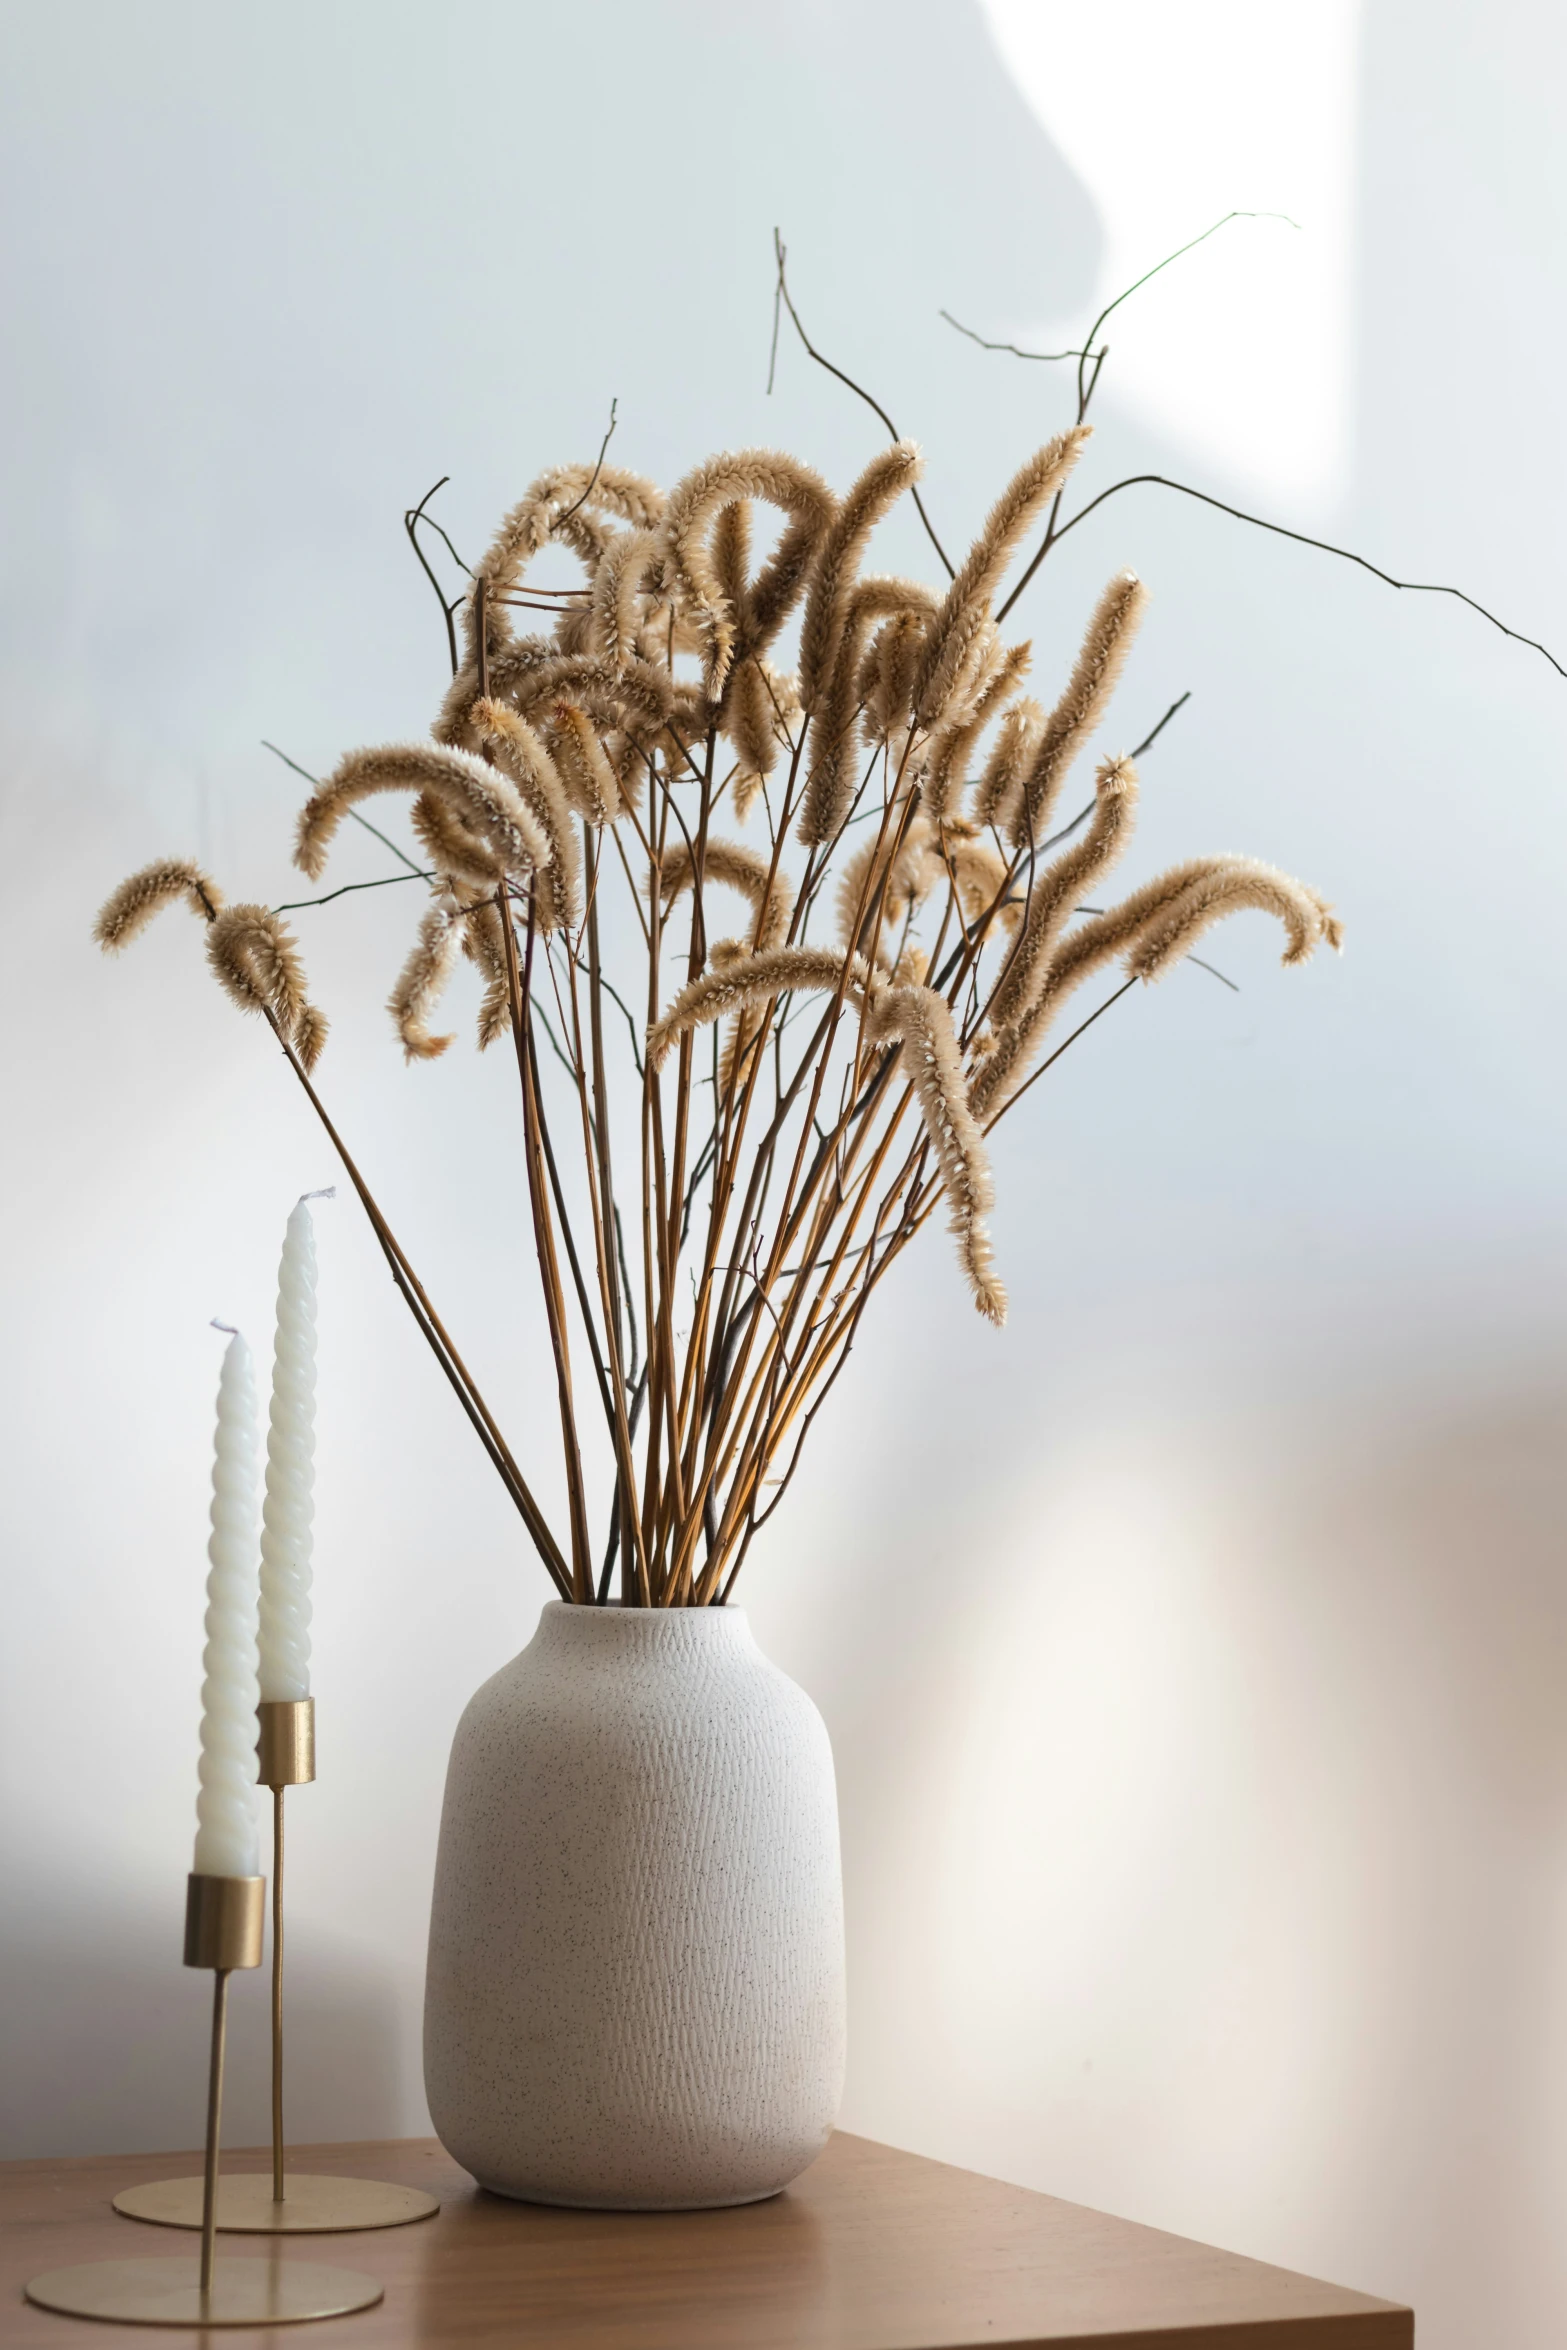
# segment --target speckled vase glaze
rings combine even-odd
[[[673,2209],[739,2204],[776,2194],[822,2151],[839,2105],[845,2051],[842,1904],[834,1771],[826,1729],[810,1699],[759,1652],[743,1610],[595,1608],[548,1603],[531,1644],[478,1691],[460,1721],[449,1766],[434,1889],[425,2014],[425,2082],[434,2125],[448,2151],[486,2187],[517,2199],[598,2208]]]

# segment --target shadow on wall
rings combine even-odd
[[[68,1889],[53,1899],[33,1894],[33,1915],[48,1926],[14,1925],[0,1951],[6,1994],[0,2040],[0,2158],[190,2149],[200,2144],[204,2120],[212,1976],[180,1963],[181,1909],[86,1902]],[[314,1924],[290,1951],[285,2022],[287,2125],[292,2142],[399,2135],[407,2128],[403,2002],[393,1973],[371,1955],[342,1944],[325,1948]],[[269,1965],[232,1977],[223,2134],[227,2146],[261,2145],[270,2133]]]

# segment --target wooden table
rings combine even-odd
[[[781,2197],[732,2211],[661,2215],[568,2212],[510,2202],[480,2192],[431,2139],[291,2149],[298,2169],[378,2177],[431,2189],[444,2203],[435,2219],[380,2233],[295,2239],[275,2256],[337,2261],[385,2279],[385,2302],[361,2315],[333,2321],[345,2350],[410,2350],[413,2345],[491,2345],[508,2350],[979,2350],[979,2345],[1093,2345],[1095,2350],[1391,2350],[1414,2342],[1409,2310],[841,2133],[818,2163]],[[27,2276],[73,2262],[184,2251],[195,2239],[115,2216],[109,2197],[130,2182],[178,2175],[200,2159],[165,2155],[0,2164],[0,2341],[12,2350],[102,2350],[111,2336],[154,2345],[159,2333],[58,2318],[22,2301]],[[287,2329],[208,2331],[202,2350],[275,2350]],[[221,2238],[219,2247],[256,2257],[258,2238]],[[227,2169],[265,2169],[255,2152],[228,2157]]]

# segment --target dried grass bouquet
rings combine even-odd
[[[840,497],[810,466],[769,449],[711,457],[668,492],[604,460],[545,473],[509,514],[447,619],[454,675],[428,740],[356,750],[312,793],[299,817],[296,864],[319,878],[341,824],[374,794],[408,793],[429,896],[389,1007],[409,1061],[445,1053],[437,1008],[461,959],[479,976],[478,1043],[516,1058],[532,1225],[558,1392],[570,1524],[559,1539],[321,1102],[313,1076],[327,1031],[280,913],[238,903],[183,859],[150,865],[114,892],[97,921],[102,945],[122,948],[161,905],[182,898],[205,920],[211,969],[237,1004],[266,1018],[342,1155],[398,1282],[565,1600],[652,1606],[720,1604],[793,1474],[802,1446],[886,1271],[941,1204],[977,1309],[999,1325],[1007,1300],[991,1258],[988,1135],[1091,1019],[1060,1033],[1082,984],[1115,965],[1119,992],[1167,972],[1228,914],[1262,908],[1281,923],[1288,965],[1339,939],[1338,922],[1313,888],[1246,856],[1197,857],[1090,911],[1132,838],[1137,754],[1101,758],[1090,804],[1062,823],[1064,787],[1102,723],[1145,605],[1143,584],[1123,571],[1105,586],[1066,680],[1047,702],[1030,696],[1031,645],[1006,639],[1003,582],[1027,534],[1045,533],[1023,582],[1059,533],[1060,493],[1088,438],[1081,366],[1077,424],[1040,448],[1003,490],[967,557],[938,586],[866,568],[875,528],[920,477],[918,450],[895,439]],[[588,1391],[602,1413],[614,1479],[597,1542],[578,1420]],[[528,569],[552,545],[581,561],[580,587],[531,587]],[[520,614],[544,610],[545,633],[522,633]]]

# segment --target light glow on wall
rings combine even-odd
[[[1359,0],[1258,7],[1245,0],[1123,0],[1114,9],[1067,6],[1060,0],[981,0],[982,11],[1018,90],[1094,199],[1105,228],[1098,302],[1107,302],[1157,261],[1232,209],[1284,212],[1300,226],[1264,219],[1236,221],[1147,287],[1110,323],[1104,391],[1209,464],[1223,481],[1320,505],[1342,492],[1348,459],[1354,250],[1352,232]],[[1056,349],[1088,320],[1022,317],[971,323],[983,334]]]

